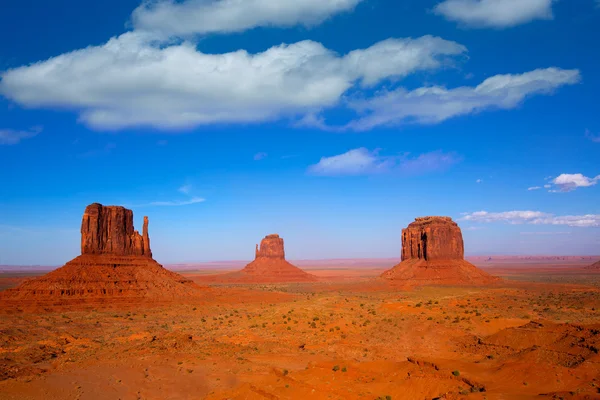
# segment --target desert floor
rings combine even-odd
[[[319,283],[234,285],[205,283],[211,271],[187,270],[184,274],[206,288],[198,299],[174,303],[108,301],[81,305],[41,307],[29,303],[0,309],[0,399],[387,399],[531,399],[535,398],[600,399],[600,274],[580,269],[585,263],[572,260],[535,262],[514,260],[495,263],[479,263],[490,273],[504,277],[505,281],[493,287],[400,287],[378,278],[383,267],[312,265],[306,270],[321,277]],[[4,273],[0,279],[0,288],[12,287],[33,274]]]

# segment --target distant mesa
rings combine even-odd
[[[144,217],[144,223],[142,235],[133,229],[133,211],[119,206],[105,206],[95,203],[86,207],[82,220],[81,231],[81,255],[70,261],[62,267],[38,278],[26,281],[16,288],[7,290],[0,294],[4,300],[14,300],[51,301],[61,303],[77,302],[84,303],[116,298],[173,299],[195,294],[200,288],[191,281],[175,273],[165,269],[152,258],[148,229],[148,217]]]
[[[383,273],[381,277],[411,285],[425,285],[434,284],[451,285],[455,284],[459,285],[470,284],[476,285],[493,283],[500,279],[488,274],[464,260],[464,244],[461,230],[451,218],[431,216],[416,219],[407,228],[402,230],[402,262],[390,270]]]
[[[305,282],[313,282],[318,280],[315,276],[304,271],[285,260],[284,241],[278,234],[272,234],[266,236],[256,248],[255,253],[255,260],[240,271],[220,276],[229,281],[244,283],[282,283]]]
[[[599,261],[595,263],[586,267],[585,268],[585,269],[590,270],[595,270],[600,271],[600,261]]]

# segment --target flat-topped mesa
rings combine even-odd
[[[278,259],[285,260],[284,241],[278,234],[272,234],[267,236],[260,242],[260,249],[258,243],[256,246],[255,259],[267,258],[270,259]]]
[[[462,233],[457,224],[448,217],[422,217],[417,219],[402,230],[402,262],[382,274],[383,278],[392,280],[409,286],[436,285],[485,285],[495,283],[500,279],[490,275],[464,260],[464,247]]]
[[[402,230],[402,260],[419,259],[427,261],[440,260],[464,260],[464,245],[461,231],[457,224],[449,217],[440,217],[430,216],[417,218],[407,228]]]
[[[148,217],[144,217],[144,222],[142,236],[138,231],[134,230],[132,210],[119,206],[103,206],[97,202],[86,207],[82,220],[81,231],[81,255],[92,254],[98,255],[105,254],[124,256],[130,255],[152,257],[148,232]]]

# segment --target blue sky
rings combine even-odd
[[[0,264],[62,264],[79,253],[79,227],[84,207],[93,201],[133,208],[137,227],[148,214],[154,256],[162,263],[251,259],[255,245],[264,235],[277,232],[285,238],[288,259],[400,257],[400,230],[419,215],[449,215],[462,226],[468,254],[600,254],[600,121],[598,117],[600,4],[593,0],[300,0],[275,2],[268,0],[106,1],[102,2],[6,0],[0,19],[0,55]]]

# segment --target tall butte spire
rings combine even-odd
[[[495,282],[499,279],[488,274],[464,260],[464,246],[462,233],[458,225],[448,217],[434,217],[417,218],[407,228],[402,230],[402,262],[384,273],[381,277],[411,285],[440,284],[486,284]]]
[[[148,232],[148,228],[149,218],[146,216],[144,216],[143,231],[142,237],[143,239],[143,254],[148,257],[152,257],[152,253],[150,247],[150,241]]]

